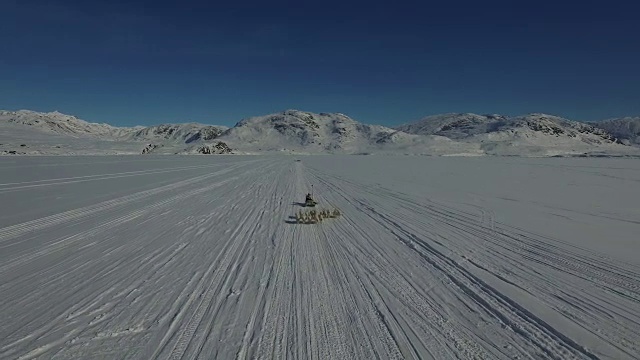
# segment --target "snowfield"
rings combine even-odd
[[[0,160],[0,359],[208,359],[257,358],[340,359],[409,358],[438,359],[640,359],[640,162],[632,159],[412,157],[408,156],[187,156],[13,157]],[[344,215],[315,225],[297,224],[293,219],[311,185],[320,206],[337,206]]]

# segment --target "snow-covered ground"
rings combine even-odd
[[[557,359],[634,359],[640,356],[640,161],[629,159],[565,159],[324,156],[280,157],[255,156],[165,157],[102,156],[98,157],[20,157],[3,159],[0,163],[0,350],[1,359],[186,358],[276,358],[365,359],[381,358],[472,359],[552,358]],[[296,224],[292,219],[311,186],[321,206],[338,206],[344,216],[314,225]]]

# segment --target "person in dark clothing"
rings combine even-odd
[[[315,200],[314,201],[311,195],[312,194],[307,194],[306,197],[305,202],[305,206],[309,206],[312,207],[316,205],[317,204]]]

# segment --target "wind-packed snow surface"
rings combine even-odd
[[[0,162],[0,359],[92,359],[96,358],[175,359],[288,358],[311,359],[365,359],[384,358],[465,359],[636,359],[640,357],[640,192],[640,162],[627,159],[559,159],[336,156],[277,157],[22,157]],[[315,225],[297,224],[291,219],[311,188],[320,207],[337,206],[344,215]]]

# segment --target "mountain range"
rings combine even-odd
[[[43,113],[26,110],[14,111],[0,111],[0,154],[31,155],[96,154],[253,154],[274,153],[297,154],[386,154],[474,156],[491,155],[526,156],[637,156],[640,152],[640,117],[613,119],[600,122],[584,123],[545,114],[533,114],[511,117],[497,114],[481,115],[466,113],[454,113],[429,116],[413,123],[392,127],[361,123],[341,113],[313,113],[296,110],[288,110],[278,113],[244,119],[231,128],[197,123],[162,124],[148,127],[120,127],[88,122],[73,116],[57,112]]]

